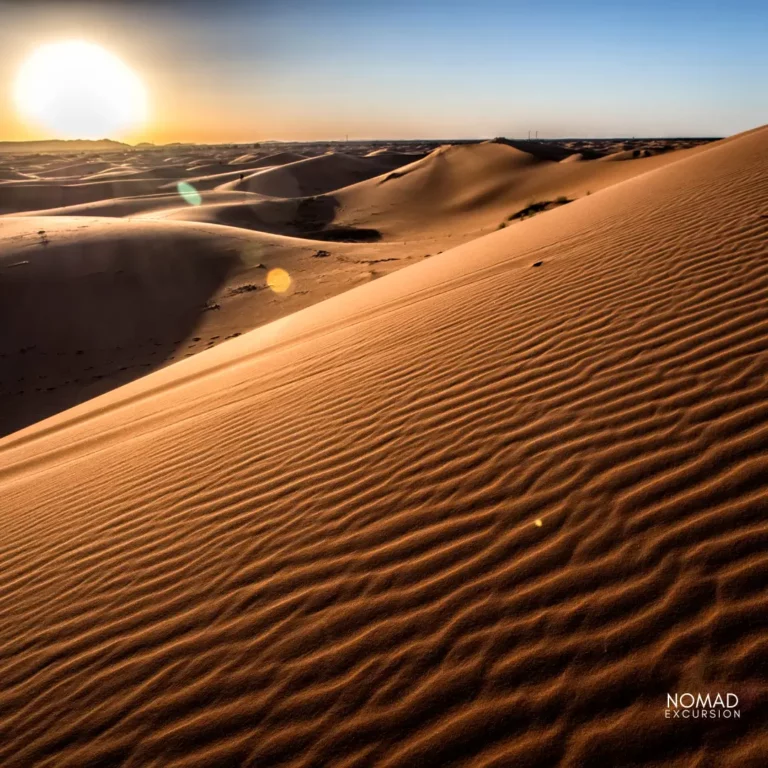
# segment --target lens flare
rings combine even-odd
[[[182,181],[177,184],[177,191],[184,201],[190,205],[197,206],[201,204],[202,199],[200,194],[193,185],[184,181]]]
[[[273,291],[280,294],[288,291],[292,284],[292,280],[288,272],[281,268],[273,268],[268,272],[266,280],[268,286]]]

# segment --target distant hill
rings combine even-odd
[[[107,139],[100,140],[52,140],[9,142],[0,142],[0,153],[72,152],[87,151],[98,151],[123,150],[131,147],[127,144]]]

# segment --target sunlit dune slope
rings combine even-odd
[[[487,142],[479,144],[450,146],[437,150],[425,158],[383,177],[369,180],[334,193],[339,211],[336,221],[339,226],[372,227],[380,231],[384,239],[420,238],[426,241],[433,239],[440,241],[446,233],[462,242],[506,224],[510,217],[533,203],[555,200],[559,197],[576,199],[682,158],[695,149],[619,164],[605,164],[594,161],[563,163],[541,157],[505,143]]]
[[[338,152],[333,152],[279,166],[243,179],[235,181],[221,188],[254,192],[265,195],[284,198],[304,197],[329,192],[384,173],[400,166],[407,162],[407,158],[397,153],[372,157],[359,157]]]
[[[3,539],[0,578],[0,760],[4,766],[469,766],[758,766],[764,758],[768,687],[761,667],[767,641],[765,614],[768,466],[768,306],[768,130],[720,144],[315,306],[121,388],[0,442]],[[665,719],[667,692],[737,692],[743,716],[728,722]]]

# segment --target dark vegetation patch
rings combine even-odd
[[[229,296],[233,296],[256,291],[260,290],[264,287],[252,283],[249,283],[237,286],[236,286],[229,289],[228,294]]]
[[[381,234],[378,230],[369,228],[341,227],[333,227],[317,231],[313,231],[305,233],[308,238],[317,240],[335,242],[376,242],[381,240]]]
[[[552,201],[545,201],[535,202],[509,216],[507,221],[522,220],[531,217],[539,213],[554,209],[573,201],[565,196],[561,196]]]

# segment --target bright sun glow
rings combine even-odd
[[[147,109],[145,89],[137,76],[119,59],[101,47],[82,41],[67,41],[45,45],[37,49],[22,66],[15,83],[15,101],[21,117],[26,121],[47,131],[54,138],[81,139],[121,138],[140,126],[146,119]]]

